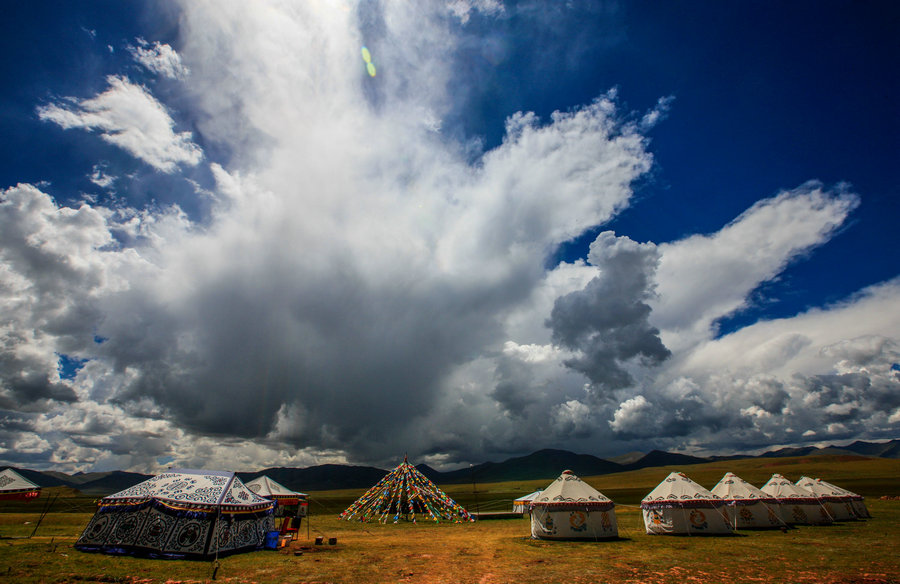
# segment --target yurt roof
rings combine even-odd
[[[246,487],[253,492],[262,497],[280,499],[288,498],[292,499],[301,498],[306,498],[306,494],[291,490],[265,475],[262,475],[246,483]]]
[[[260,510],[273,506],[273,502],[254,493],[243,484],[234,472],[224,471],[183,469],[171,469],[126,489],[106,497],[101,501],[102,505],[138,504],[150,500],[154,500],[188,508],[214,508],[220,506],[229,511],[253,511]]]
[[[846,500],[852,496],[849,493],[840,488],[815,478],[803,476],[794,484],[811,492],[817,497],[837,498]]]
[[[0,494],[7,494],[40,490],[40,486],[25,478],[10,467],[0,472]]]
[[[803,500],[803,499],[814,500],[818,498],[813,493],[803,488],[796,485],[780,474],[774,474],[762,488],[761,490],[770,495],[778,499]]]
[[[562,507],[575,505],[579,508],[590,507],[602,507],[607,508],[613,506],[612,501],[607,497],[583,481],[570,470],[566,470],[537,496],[532,501],[532,506]]]
[[[712,504],[716,507],[724,502],[718,497],[680,472],[672,472],[640,502],[642,507],[672,506],[693,506],[697,505],[708,506]]]
[[[710,492],[726,501],[748,500],[772,501],[774,498],[757,487],[751,484],[733,473],[727,472],[723,477],[713,488]]]
[[[860,495],[847,489],[837,486],[821,479],[817,479],[821,484],[833,489],[835,489],[845,495],[849,496],[853,499],[862,499],[864,498]]]

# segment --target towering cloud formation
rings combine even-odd
[[[139,208],[87,200],[73,207],[60,205],[35,185],[8,187],[0,201],[0,364],[0,443],[4,460],[36,466],[151,469],[167,465],[249,468],[340,460],[380,462],[402,450],[444,464],[533,450],[536,435],[550,445],[593,451],[613,438],[663,446],[773,443],[778,435],[847,436],[896,424],[897,356],[897,283],[868,290],[846,303],[716,338],[714,321],[743,307],[753,289],[833,234],[857,204],[856,196],[811,184],[760,202],[717,233],[658,245],[603,231],[595,240],[586,261],[546,265],[558,246],[609,220],[630,203],[632,183],[653,166],[644,133],[671,100],[642,115],[619,112],[615,92],[544,120],[528,112],[510,112],[502,144],[486,152],[443,131],[443,119],[453,110],[455,32],[474,11],[500,16],[500,3],[478,2],[414,9],[404,2],[346,7],[339,2],[184,4],[180,48],[136,39],[132,54],[144,69],[184,85],[177,117],[144,85],[119,74],[100,95],[43,104],[36,111],[49,125],[91,131],[162,174],[203,167],[213,179],[193,192],[209,212],[187,214],[180,206]],[[372,78],[359,55],[364,44],[379,67]],[[190,119],[193,129],[181,128],[175,119]]]

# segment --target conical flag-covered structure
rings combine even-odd
[[[389,519],[396,524],[402,517],[416,523],[417,514],[437,522],[444,521],[462,522],[474,520],[463,507],[450,498],[404,458],[404,461],[358,499],[340,515],[345,520],[371,521],[376,520],[385,524]]]

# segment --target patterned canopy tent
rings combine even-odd
[[[402,518],[415,522],[417,514],[437,522],[442,520],[456,522],[473,521],[468,512],[423,475],[404,457],[404,461],[358,499],[340,515],[341,519],[350,520],[354,519],[365,522],[373,520],[386,523],[389,519],[396,524]]]
[[[0,472],[0,500],[8,500],[12,499],[23,500],[31,500],[40,497],[41,487],[25,478],[11,468],[8,468]]]
[[[682,473],[673,472],[666,478],[641,501],[641,505],[646,532],[652,534],[720,535],[731,534],[734,530],[725,513],[724,501],[692,480]]]
[[[581,539],[596,540],[618,538],[618,532],[614,504],[610,499],[583,481],[570,470],[566,470],[531,502],[531,533],[533,538],[546,539],[563,539],[570,540]]]
[[[274,528],[272,512],[275,503],[251,492],[233,472],[183,469],[173,469],[118,493],[102,498],[97,511],[75,545],[78,550],[141,554],[157,557],[207,557],[261,548],[264,544],[266,533]]]
[[[803,476],[794,484],[809,491],[816,497],[834,521],[852,521],[858,518],[852,504],[852,499],[850,495],[834,486],[817,479]]]
[[[786,478],[779,474],[773,474],[769,481],[761,489],[762,491],[775,498],[782,504],[782,517],[788,524],[808,524],[817,525],[830,524],[834,521],[813,493],[796,485]]]
[[[725,503],[726,513],[734,528],[779,528],[787,524],[781,517],[781,505],[776,499],[729,471],[710,492],[721,498]]]

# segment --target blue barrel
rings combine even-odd
[[[266,533],[264,548],[271,550],[277,550],[279,538],[279,531],[270,531]]]

